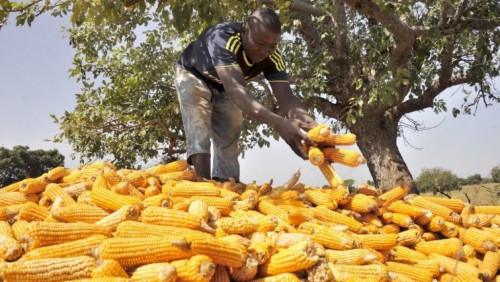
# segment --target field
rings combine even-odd
[[[500,183],[484,183],[486,184],[468,185],[463,186],[461,191],[456,190],[451,192],[452,198],[457,198],[461,199],[468,204],[469,200],[467,199],[467,195],[470,199],[470,203],[476,205],[500,205]],[[432,196],[432,193],[424,193],[421,195]],[[436,196],[443,197],[442,195],[436,194]]]

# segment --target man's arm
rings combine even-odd
[[[285,113],[288,118],[293,119],[298,119],[304,122],[306,125],[306,127],[301,128],[307,131],[313,128],[317,124],[315,120],[309,115],[305,106],[293,93],[289,83],[287,82],[271,82],[271,87],[273,92],[277,99],[280,109]]]
[[[286,119],[275,114],[259,102],[250,92],[246,86],[243,74],[239,66],[228,66],[226,67],[217,67],[216,71],[224,86],[227,97],[246,114],[251,118],[257,120],[270,126],[275,129],[296,154],[303,159],[308,159],[308,156],[302,144],[302,139],[311,145],[312,141],[300,129],[308,126],[304,121],[294,118],[290,118]]]

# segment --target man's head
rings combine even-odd
[[[250,59],[255,63],[261,62],[275,51],[278,44],[281,38],[281,24],[278,15],[270,9],[266,8],[259,8],[253,12],[246,20],[242,29],[242,40],[243,48]]]

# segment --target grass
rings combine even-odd
[[[469,185],[462,186],[462,190],[451,191],[451,198],[457,198],[461,199],[468,204],[470,198],[470,203],[474,205],[500,205],[500,183],[483,183],[485,184]],[[439,194],[434,195],[431,193],[422,193],[422,195],[429,196],[446,197]]]

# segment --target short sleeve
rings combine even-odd
[[[288,75],[287,75],[285,66],[284,61],[281,55],[278,51],[275,51],[269,58],[270,60],[269,67],[264,70],[264,75],[266,79],[270,82],[289,82],[288,79]]]
[[[209,55],[212,59],[213,65],[215,67],[222,66],[237,65],[237,61],[236,52],[241,44],[241,42],[239,34],[231,36],[219,30],[215,29],[211,34],[207,34],[207,44]],[[234,52],[230,51],[234,49]]]

